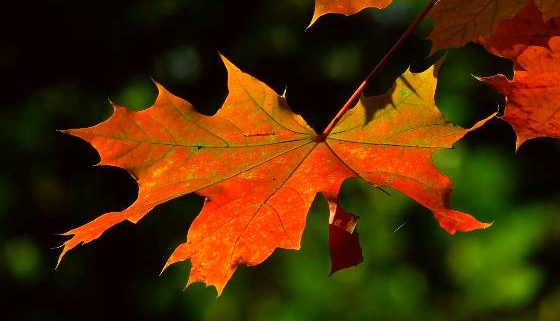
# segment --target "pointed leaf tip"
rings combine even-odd
[[[462,212],[448,209],[444,210],[436,211],[435,216],[438,221],[439,225],[451,235],[455,234],[457,231],[462,232],[467,232],[479,229],[485,229],[491,226],[493,223],[486,223],[478,221],[477,219],[470,215]]]

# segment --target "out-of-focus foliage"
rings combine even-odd
[[[54,268],[62,238],[56,234],[85,222],[101,213],[123,209],[135,199],[135,182],[121,169],[83,166],[97,163],[96,153],[83,142],[57,133],[56,129],[93,125],[111,114],[106,97],[117,103],[145,109],[155,97],[151,76],[208,114],[218,109],[225,96],[225,75],[217,52],[221,52],[281,93],[287,86],[289,105],[319,131],[427,1],[397,1],[383,11],[365,10],[350,18],[335,15],[323,17],[305,32],[313,10],[312,0],[211,2],[194,0],[98,2],[89,3],[52,0],[34,4],[34,11],[15,2],[1,21],[0,68],[3,78],[0,129],[3,154],[0,175],[0,271],[3,317],[20,320],[95,320],[109,318],[215,320],[367,320],[560,320],[560,237],[559,142],[552,139],[531,140],[514,153],[515,136],[509,125],[496,120],[466,138],[453,150],[437,152],[434,161],[455,183],[452,207],[475,214],[479,219],[495,223],[487,230],[450,237],[429,219],[430,213],[395,191],[373,189],[356,180],[345,182],[341,201],[346,210],[360,215],[359,229],[365,263],[328,277],[326,202],[317,198],[308,220],[301,251],[280,251],[258,268],[241,268],[220,298],[199,283],[182,292],[187,265],[174,266],[158,277],[162,262],[183,239],[185,231],[203,203],[199,197],[185,197],[161,206],[135,228],[125,224],[67,258],[56,272]],[[510,62],[493,58],[473,44],[448,51],[436,99],[445,116],[465,127],[496,109],[503,99],[469,75],[486,76],[504,72]],[[429,29],[428,23],[407,44],[368,88],[368,93],[382,93],[409,64],[418,70],[426,66],[422,59],[431,49],[423,38]],[[16,28],[23,23],[30,28]]]

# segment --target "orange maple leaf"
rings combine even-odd
[[[309,25],[310,26],[320,17],[326,14],[333,13],[348,15],[354,14],[364,9],[369,8],[373,8],[382,9],[387,7],[393,0],[316,0],[315,5],[314,13],[311,21]]]
[[[546,20],[560,15],[560,6],[558,0],[445,0],[440,0],[436,4],[428,16],[433,18],[434,27],[429,37],[433,44],[432,53],[442,49],[449,48],[460,47],[480,36],[489,36],[494,32],[501,21],[512,18],[524,7],[528,4],[536,3],[537,6],[544,15]]]
[[[560,17],[550,19],[545,23],[538,9],[534,5],[529,5],[518,13],[513,19],[503,21],[491,37],[480,37],[478,40],[487,50],[496,55],[511,59],[514,63],[514,76],[512,82],[503,75],[498,75],[479,79],[493,86],[506,96],[507,102],[504,113],[502,118],[512,125],[517,135],[516,150],[527,140],[538,137],[549,137],[560,138]]]
[[[468,132],[482,125],[487,119],[479,122],[468,130],[449,123],[434,105],[436,81],[435,68],[419,74],[407,72],[399,78],[389,93],[362,99],[354,108],[348,111],[326,139],[322,139],[304,120],[289,109],[284,98],[256,79],[240,70],[224,58],[228,74],[229,93],[221,108],[214,116],[206,116],[199,113],[187,102],[171,94],[158,84],[159,94],[153,106],[145,110],[137,112],[114,105],[114,114],[107,120],[93,127],[65,131],[91,143],[100,153],[102,164],[126,168],[139,183],[138,199],[127,209],[102,215],[93,221],[66,233],[74,236],[65,242],[61,257],[79,244],[94,240],[110,227],[125,220],[135,223],[156,206],[171,199],[193,192],[206,197],[205,204],[189,229],[186,241],[175,249],[165,266],[189,259],[192,265],[188,283],[201,282],[215,286],[219,295],[238,266],[260,264],[277,248],[298,249],[310,206],[317,193],[321,193],[331,204],[331,225],[350,235],[342,238],[331,236],[331,253],[335,252],[331,271],[358,263],[361,259],[360,253],[336,255],[337,249],[349,249],[356,253],[355,227],[356,219],[338,208],[337,200],[340,187],[346,178],[359,177],[378,187],[385,186],[399,190],[432,211],[440,226],[452,234],[456,231],[468,231],[489,226],[464,213],[449,208],[449,198],[452,187],[450,179],[437,171],[432,164],[432,152],[449,147]]]

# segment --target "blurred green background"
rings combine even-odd
[[[280,93],[287,89],[288,104],[317,130],[321,130],[427,1],[397,1],[385,11],[367,10],[349,18],[333,15],[321,18],[314,26],[305,31],[313,10],[313,0],[210,1],[187,0],[85,1],[48,0],[7,4],[1,21],[0,64],[2,79],[0,201],[0,304],[3,320],[100,320],[123,318],[138,320],[170,319],[183,320],[560,320],[560,169],[560,142],[552,139],[531,140],[514,152],[515,135],[509,125],[495,119],[457,144],[455,149],[438,152],[434,158],[441,171],[452,177],[456,187],[452,200],[453,207],[495,224],[487,230],[450,236],[440,229],[428,211],[397,192],[389,191],[390,196],[355,179],[344,183],[341,200],[345,208],[361,216],[358,228],[365,257],[364,263],[329,277],[327,205],[319,196],[310,212],[301,251],[277,251],[261,266],[239,269],[219,299],[214,290],[197,283],[184,291],[189,263],[175,265],[157,276],[175,246],[184,240],[189,224],[201,208],[202,199],[192,194],[158,207],[136,226],[122,223],[105,234],[101,239],[69,253],[55,272],[55,265],[64,237],[57,235],[107,212],[124,209],[136,198],[136,182],[122,169],[90,166],[98,162],[97,153],[86,143],[55,131],[93,125],[111,115],[108,100],[136,109],[147,108],[155,97],[152,77],[208,115],[216,111],[227,94],[225,71],[217,53],[221,53]],[[498,73],[511,74],[509,62],[492,57],[473,44],[448,52],[441,73],[436,102],[450,120],[465,127],[495,111],[503,99],[470,75],[486,76]],[[431,26],[426,22],[367,88],[369,94],[384,92],[409,63],[415,71],[428,66],[429,42],[424,39]]]

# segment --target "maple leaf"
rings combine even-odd
[[[373,8],[382,9],[387,7],[393,0],[316,0],[315,3],[314,13],[309,26],[310,26],[320,17],[326,14],[333,13],[348,15],[354,14],[364,9],[369,8]]]
[[[174,250],[165,266],[189,259],[192,264],[188,283],[201,282],[214,286],[219,295],[238,266],[260,264],[277,248],[298,249],[309,208],[316,194],[321,193],[331,204],[331,224],[350,236],[340,238],[331,233],[330,241],[333,258],[331,271],[358,263],[361,259],[354,230],[356,218],[340,209],[337,201],[341,182],[352,177],[359,177],[378,187],[385,186],[399,190],[433,212],[441,227],[451,234],[490,226],[464,213],[451,209],[448,202],[452,187],[450,179],[437,171],[432,164],[432,153],[442,148],[450,148],[453,143],[494,115],[466,129],[453,125],[445,119],[434,104],[436,77],[434,68],[418,74],[407,72],[397,80],[391,91],[384,95],[362,98],[358,104],[347,112],[326,138],[316,134],[301,117],[289,109],[284,98],[263,83],[240,70],[224,58],[228,74],[229,93],[221,108],[212,116],[201,115],[187,102],[171,94],[158,84],[159,93],[153,107],[137,112],[114,105],[114,114],[107,120],[93,127],[65,131],[87,141],[99,151],[102,164],[126,168],[139,183],[138,199],[124,211],[104,214],[91,222],[65,233],[72,236],[64,245],[60,258],[79,244],[92,241],[112,226],[126,220],[136,223],[157,205],[193,191],[206,198],[203,208],[190,227],[185,242]],[[353,253],[337,253],[347,250]]]
[[[494,32],[501,21],[512,18],[523,8],[528,4],[532,4],[534,0],[440,0],[436,4],[428,16],[433,19],[434,27],[429,37],[433,44],[432,53],[445,48],[449,48],[460,47],[480,36],[489,36]],[[540,11],[544,14],[546,20],[556,16],[560,15],[560,6],[558,0],[536,0],[535,2]]]
[[[514,76],[512,82],[503,75],[478,78],[491,85],[506,96],[507,102],[502,119],[511,124],[517,135],[516,150],[527,140],[538,137],[549,137],[560,138],[560,73],[560,17],[550,19],[545,23],[538,9],[534,5],[529,5],[518,13],[514,18],[503,21],[491,37],[481,37],[477,40],[489,51],[493,54],[511,59],[514,63]]]

